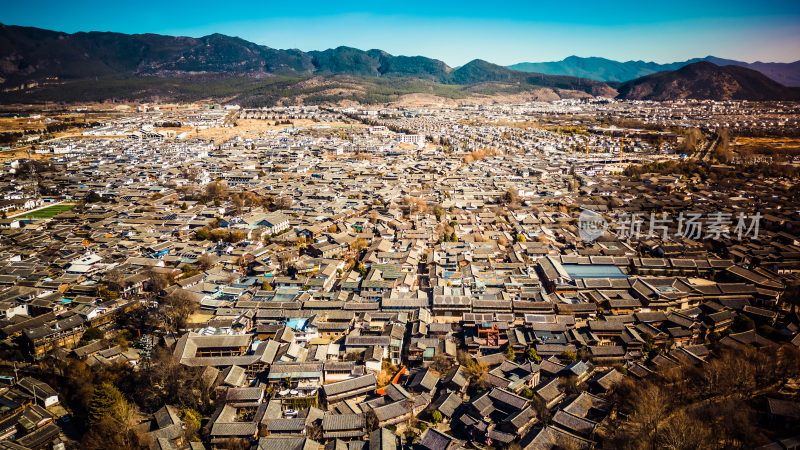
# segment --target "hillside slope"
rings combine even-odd
[[[757,71],[737,66],[718,66],[712,63],[704,61],[691,64],[674,71],[665,71],[643,77],[621,84],[618,88],[618,98],[632,100],[668,100],[691,99],[766,101],[771,100],[794,100],[799,98],[800,89],[786,87],[774,81]]]
[[[484,83],[499,83],[503,86],[492,88],[506,93],[547,88],[561,96],[589,95],[615,97],[616,91],[603,83],[587,79],[520,72],[477,59],[455,70],[439,60],[418,56],[395,56],[381,50],[361,50],[349,47],[339,47],[322,51],[278,50],[234,37],[217,34],[196,38],[143,34],[133,35],[105,32],[83,32],[71,34],[29,27],[0,25],[0,90],[7,91],[33,83],[47,82],[51,87],[28,97],[56,100],[64,100],[63,89],[51,86],[63,84],[74,91],[75,82],[82,80],[102,80],[102,92],[111,97],[129,98],[133,94],[141,95],[145,93],[131,88],[144,86],[146,93],[163,98],[173,98],[173,93],[180,90],[182,80],[198,85],[209,82],[218,87],[221,78],[244,76],[256,79],[284,76],[298,81],[306,78],[348,76],[364,80],[348,79],[346,92],[375,90],[374,78],[419,80],[419,91],[411,81],[397,82],[403,87],[395,91],[399,95],[415,92],[450,91],[425,84],[469,86]],[[155,78],[172,78],[161,87],[136,80]],[[20,95],[6,95],[4,101],[15,101]],[[334,89],[323,96],[332,98],[338,95]],[[379,83],[381,92],[386,90],[386,84]],[[474,94],[482,89],[478,87],[468,91]],[[342,84],[335,81],[328,86]]]
[[[765,63],[761,62],[749,63],[710,56],[665,64],[641,61],[627,61],[623,62],[597,57],[586,57],[570,56],[561,61],[545,62],[527,62],[506,66],[510,69],[554,75],[564,75],[582,77],[599,81],[627,81],[651,74],[663,71],[675,70],[696,62],[705,61],[721,66],[730,65],[741,66],[755,70],[786,86],[800,86],[800,61],[789,63]]]

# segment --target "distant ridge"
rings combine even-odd
[[[165,36],[152,34],[129,34],[104,32],[82,32],[71,34],[29,27],[0,25],[0,78],[6,86],[55,77],[62,79],[83,79],[108,76],[127,76],[144,77],[185,75],[203,73],[226,74],[321,76],[340,75],[386,78],[413,78],[437,83],[466,85],[488,82],[512,83],[516,85],[581,91],[593,95],[616,95],[615,91],[603,83],[563,76],[531,75],[479,60],[473,61],[455,70],[439,60],[418,56],[395,56],[381,50],[363,50],[347,47],[339,47],[322,51],[278,50],[234,37],[217,34],[197,38]]]
[[[618,98],[632,100],[668,100],[691,99],[734,100],[768,101],[773,100],[800,100],[800,88],[785,87],[757,71],[743,67],[730,65],[726,66],[718,66],[705,60],[690,64],[674,71],[659,72],[621,84],[618,88]]]
[[[474,99],[481,101],[548,101],[563,98],[614,97],[630,99],[674,100],[683,98],[764,100],[797,99],[797,89],[787,88],[756,71],[735,65],[716,66],[738,62],[711,57],[689,64],[675,63],[677,70],[663,72],[664,65],[639,61],[622,63],[599,58],[570,57],[559,63],[562,75],[515,70],[478,59],[457,68],[450,67],[442,61],[421,56],[396,56],[381,50],[363,50],[347,47],[305,52],[295,49],[279,50],[219,33],[198,38],[104,32],[65,33],[29,27],[0,25],[0,103],[65,102],[84,102],[113,100],[180,101],[211,100],[253,106],[281,104],[315,104],[347,102],[382,103],[395,101],[408,94],[424,94],[433,98]],[[626,82],[603,82],[587,78],[589,73],[607,79],[636,77]],[[776,73],[783,73],[786,65],[757,63]],[[640,77],[643,72],[663,70]]]
[[[686,61],[663,64],[641,61],[629,61],[623,62],[597,57],[586,57],[570,56],[561,61],[547,62],[527,62],[506,66],[511,69],[529,72],[535,72],[553,75],[564,75],[581,77],[599,81],[618,81],[623,82],[658,72],[678,69],[687,65],[702,61],[710,62],[719,66],[732,65],[744,67],[758,71],[785,86],[800,86],[800,61],[789,63],[769,63],[759,62],[751,63],[709,56],[702,58],[694,58]]]

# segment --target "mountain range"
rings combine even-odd
[[[612,94],[611,89],[604,83],[567,76],[544,76],[509,69],[477,59],[455,70],[439,60],[418,56],[394,56],[380,50],[364,50],[342,47],[320,51],[280,50],[256,44],[239,38],[216,34],[198,38],[165,36],[152,34],[126,34],[106,32],[82,32],[71,34],[34,28],[2,25],[0,29],[0,77],[9,85],[45,78],[77,79],[108,76],[163,76],[204,73],[239,73],[281,75],[342,75],[395,78],[408,77],[440,83],[465,85],[488,82],[500,82],[580,91],[593,95]]]
[[[406,94],[424,94],[453,99],[473,98],[508,99],[521,101],[598,96],[628,98],[695,98],[776,99],[797,98],[795,90],[786,88],[747,68],[732,72],[709,63],[692,72],[666,72],[706,80],[700,83],[682,82],[677,84],[692,92],[666,88],[662,78],[640,85],[605,82],[568,74],[553,74],[516,70],[476,59],[458,68],[452,68],[440,60],[419,56],[395,56],[381,50],[363,50],[347,47],[305,52],[295,49],[282,50],[256,44],[237,37],[214,34],[198,38],[105,32],[80,32],[72,34],[35,28],[0,24],[0,103],[25,103],[45,101],[164,100],[190,101],[208,99],[252,105],[287,103],[319,103],[349,101],[378,103],[396,100]],[[713,91],[715,82],[723,83],[726,89],[721,95]]]
[[[620,98],[642,100],[710,99],[715,100],[744,99],[756,101],[774,100],[778,98],[798,100],[800,89],[785,87],[761,73],[744,67],[734,65],[718,66],[708,61],[699,61],[672,71],[662,71],[623,83],[617,89]]]
[[[726,66],[730,65],[744,67],[757,71],[786,86],[800,86],[800,61],[789,63],[768,63],[762,62],[748,63],[740,61],[709,56],[702,58],[694,58],[686,61],[663,64],[641,61],[629,61],[623,62],[597,57],[587,57],[569,56],[563,60],[551,62],[527,62],[514,64],[506,67],[515,70],[542,73],[552,75],[562,75],[582,77],[598,81],[618,81],[622,82],[663,71],[673,71],[688,65],[702,61],[709,62],[719,66]]]

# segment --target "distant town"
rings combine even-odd
[[[680,100],[662,102],[589,97],[546,101],[466,103],[417,101],[413,104],[245,107],[228,103],[104,103],[2,106],[0,123],[0,450],[133,449],[375,450],[388,449],[800,449],[800,106],[795,102]]]

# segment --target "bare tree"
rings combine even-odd
[[[233,207],[233,213],[237,215],[241,213],[245,202],[241,195],[237,194],[234,194],[231,198],[232,203]]]
[[[186,179],[192,181],[196,181],[200,171],[197,167],[184,167],[181,171],[181,176]]]
[[[178,330],[185,327],[189,316],[196,311],[199,305],[191,293],[182,289],[176,289],[165,298],[161,305],[167,318],[169,329]]]
[[[358,238],[351,244],[351,248],[356,251],[360,251],[366,248],[367,246],[367,241],[362,238]]]
[[[367,431],[372,431],[380,427],[379,420],[373,409],[370,409],[364,413],[365,420],[365,424]]]
[[[205,190],[206,197],[212,200],[221,199],[226,197],[228,192],[227,186],[223,183],[219,182],[211,182],[206,185]]]
[[[149,268],[147,272],[148,280],[151,287],[152,291],[158,293],[162,291],[168,287],[171,283],[167,276],[163,273],[157,271],[153,268]]]
[[[104,280],[107,285],[109,289],[120,292],[124,290],[125,284],[125,276],[118,268],[114,268],[107,272],[104,276]]]
[[[453,368],[454,364],[452,360],[448,355],[443,353],[438,353],[440,354],[435,355],[433,361],[429,367],[432,370],[440,374],[446,374]]]
[[[198,265],[201,270],[207,270],[214,266],[217,262],[217,258],[213,255],[208,253],[203,253],[198,259]]]
[[[291,197],[287,196],[279,196],[275,201],[275,206],[279,209],[288,209],[292,207],[293,201]]]

